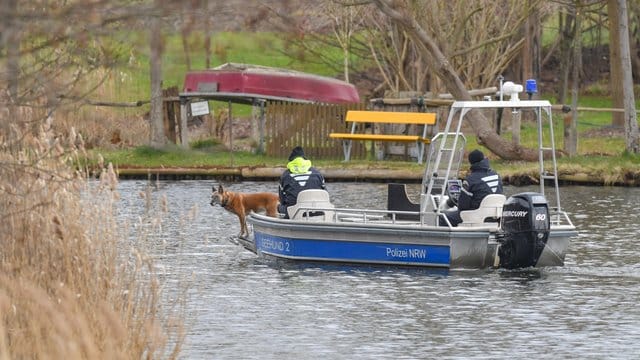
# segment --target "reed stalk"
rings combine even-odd
[[[162,297],[162,284],[156,272],[153,257],[145,252],[144,241],[131,240],[126,224],[119,220],[115,211],[118,199],[117,178],[111,166],[102,164],[100,173],[92,176],[85,171],[79,171],[77,161],[84,156],[84,140],[71,129],[64,138],[53,132],[52,118],[31,108],[14,108],[9,112],[0,113],[0,203],[0,359],[149,359],[177,357],[184,338],[183,320],[184,302],[182,297],[167,306]]]

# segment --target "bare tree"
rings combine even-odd
[[[618,43],[620,47],[620,65],[622,77],[622,88],[624,103],[624,120],[626,147],[626,151],[630,153],[636,154],[640,152],[639,134],[637,117],[634,94],[632,72],[629,38],[629,34],[628,17],[626,0],[617,0],[617,10],[614,14],[610,13],[610,16],[616,16],[619,28],[618,32],[619,38]]]
[[[150,146],[158,148],[165,146],[167,142],[164,132],[163,123],[162,82],[162,64],[161,57],[163,52],[162,25],[162,20],[159,14],[151,18],[150,35],[150,77],[151,87],[150,91],[151,95],[150,102],[151,107],[150,112]],[[156,0],[157,9],[163,9],[163,0]]]
[[[194,14],[195,8],[199,5],[197,1],[191,0],[193,1],[181,1],[179,10],[178,14],[180,21],[180,29],[181,39],[186,66],[187,70],[191,70],[191,60],[189,44],[189,37],[193,30],[195,23]]]
[[[340,6],[333,2],[325,2],[326,14],[332,21],[332,29],[334,36],[338,43],[342,51],[343,61],[343,74],[345,82],[349,82],[350,63],[352,43],[353,37],[356,31],[361,28],[363,17],[363,7],[346,7]]]
[[[572,109],[571,120],[569,124],[565,123],[564,133],[565,135],[564,149],[570,156],[577,155],[577,144],[578,140],[577,135],[577,123],[578,113],[577,109],[580,85],[580,75],[582,67],[582,48],[581,13],[582,7],[581,0],[575,0],[575,1],[572,7],[572,16],[575,22],[575,34],[573,38],[572,49],[573,49],[572,58]]]
[[[629,22],[630,40],[630,54],[632,62],[633,68],[633,73],[636,74],[636,80],[640,80],[640,2],[636,1],[632,1],[628,3]]]
[[[618,0],[608,0],[607,3],[609,26],[609,39],[610,75],[609,84],[611,95],[613,108],[623,108],[624,105],[622,73],[622,64],[620,50],[621,50],[620,41],[620,26],[618,16]],[[624,113],[612,113],[612,126],[624,127]]]
[[[319,2],[315,1],[283,2],[264,2],[263,7],[268,13],[259,13],[263,19],[250,22],[254,24],[265,22],[273,29],[280,31],[284,36],[284,53],[292,58],[309,63],[323,64],[336,73],[344,73],[346,49],[349,54],[346,60],[349,67],[348,71],[351,76],[353,63],[349,61],[351,57],[362,58],[363,54],[368,53],[366,49],[362,49],[362,44],[353,38],[353,34],[362,29],[360,26],[362,19],[356,16],[362,11],[358,8],[348,8],[338,4],[332,0]],[[339,50],[339,56],[334,52],[325,51],[327,47],[333,47]]]
[[[399,25],[403,27],[416,43],[420,44],[420,49],[432,70],[442,81],[447,90],[458,100],[471,100],[471,96],[457,72],[453,66],[450,57],[445,55],[431,35],[416,21],[415,14],[408,12],[406,6],[402,6],[402,2],[397,1],[392,4],[385,0],[373,0],[378,9]],[[493,129],[486,117],[480,111],[472,111],[468,119],[477,136],[477,140],[503,159],[537,159],[537,151],[516,145],[500,137]]]
[[[7,51],[0,51],[0,64],[4,65],[0,79],[2,88],[10,89],[7,97],[0,95],[0,109],[18,107],[35,111],[41,114],[41,121],[45,121],[61,106],[75,102],[95,90],[116,66],[127,62],[130,49],[119,41],[117,30],[137,19],[148,10],[145,4],[125,6],[104,0],[87,3],[75,2],[60,4],[42,4],[35,2],[16,2],[12,0],[2,0],[0,4],[2,45]],[[33,122],[26,124],[20,116],[4,116],[0,115],[0,121],[4,124],[0,128],[6,137],[9,125],[38,127]],[[1,59],[5,53],[8,59]],[[20,140],[8,136],[13,141]]]
[[[524,25],[524,42],[522,54],[522,80],[531,79],[540,79],[541,71],[541,50],[542,46],[541,41],[542,34],[541,27],[541,12],[538,6],[538,1],[527,0],[527,5],[530,10]]]
[[[549,14],[549,7],[539,7],[540,0],[532,0],[527,7],[519,4],[506,7],[504,2],[487,1],[461,2],[410,1],[400,2],[408,14],[412,14],[415,21],[432,39],[445,55],[467,88],[494,86],[498,75],[504,73],[519,55],[523,47],[523,27],[531,12],[535,12],[541,19]],[[444,90],[440,81],[435,77],[429,77],[426,67],[427,61],[421,51],[417,50],[418,45],[410,41],[406,42],[406,29],[389,31],[398,25],[385,16],[380,16],[379,12],[374,11],[368,18],[367,28],[375,29],[371,32],[370,48],[378,53],[373,56],[382,59],[382,63],[402,71],[401,79],[409,79],[405,83],[415,86],[412,80],[418,77],[419,86],[413,90],[419,90],[426,85],[419,82],[423,80],[429,81],[428,88],[433,92]],[[520,80],[521,73],[511,74],[519,77],[512,80]]]
[[[210,1],[207,1],[204,10],[206,15],[203,22],[204,26],[203,32],[204,30],[204,41],[205,63],[205,68],[207,69],[211,67],[211,16],[209,15],[212,9]]]
[[[364,44],[375,64],[378,71],[382,78],[382,82],[379,86],[393,93],[398,93],[402,91],[413,91],[422,92],[427,89],[428,72],[424,70],[426,66],[417,44],[414,44],[411,38],[403,28],[379,12],[369,12],[364,29]]]
[[[571,51],[571,47],[576,30],[575,23],[575,15],[565,7],[560,7],[558,17],[559,38],[560,50],[559,48],[560,68],[560,76],[559,74],[560,84],[558,94],[558,101],[561,103],[566,103],[569,83],[570,64],[572,55]]]

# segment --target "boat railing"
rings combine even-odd
[[[404,215],[409,215],[418,217],[419,213],[414,211],[386,210],[347,208],[321,207],[299,207],[291,218],[303,221],[316,221],[333,222],[337,223],[342,222],[355,222],[368,223],[372,222],[399,223],[407,224],[408,223],[419,224],[419,220],[407,220],[399,219]],[[321,215],[330,214],[330,216],[320,217],[322,216],[301,216],[306,213],[309,214],[317,214]]]
[[[420,213],[413,211],[386,210],[348,208],[321,207],[299,207],[291,218],[302,221],[342,223],[348,222],[367,223],[413,224],[418,225],[429,226],[429,224],[418,220],[405,220],[407,216],[419,217]],[[567,212],[563,211],[558,211],[557,208],[549,208],[550,222],[552,226],[574,226]],[[446,216],[442,213],[438,214],[445,222],[449,228],[453,227]],[[311,216],[303,216],[303,214],[311,214]],[[323,216],[314,216],[315,214]]]
[[[550,217],[550,221],[551,225],[553,225],[560,226],[565,225],[573,227],[574,226],[567,212],[560,210],[559,212],[557,208],[551,208],[549,209]]]
[[[343,208],[301,207],[296,212],[304,213],[306,212],[318,214],[325,211],[330,216],[316,216],[292,217],[296,221],[316,223],[349,224],[394,225],[401,225],[421,227],[437,227],[437,222],[429,224],[419,220],[406,220],[407,215],[420,219],[420,213],[415,211],[385,210],[362,209],[352,208]],[[454,227],[442,212],[439,216],[443,218],[444,224],[439,228],[457,231],[453,229],[468,231],[475,229],[494,231],[498,228],[494,225],[482,224],[477,224],[471,227]]]

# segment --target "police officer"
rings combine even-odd
[[[503,194],[502,180],[496,172],[490,168],[489,161],[480,150],[476,149],[469,153],[468,158],[470,165],[470,172],[464,180],[456,208],[443,212],[453,227],[462,222],[460,215],[460,211],[473,210],[478,208],[483,198],[490,194]],[[445,219],[440,218],[439,222],[442,226],[446,225]]]
[[[303,190],[312,189],[325,189],[325,181],[323,176],[317,169],[313,167],[311,161],[306,158],[302,147],[296,146],[292,151],[288,159],[287,169],[283,173],[280,178],[279,192],[280,204],[279,202],[278,212],[285,215],[283,216],[288,219],[287,208],[296,204],[298,193]]]

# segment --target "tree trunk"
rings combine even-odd
[[[632,73],[636,75],[636,80],[640,79],[640,2],[634,1],[636,2],[629,2],[627,11],[629,14],[629,19],[630,45],[630,53],[632,65]]]
[[[565,14],[564,17],[562,13],[559,16],[559,26],[561,33],[560,60],[561,58],[560,71],[560,78],[559,101],[561,104],[565,104],[567,100],[570,67],[571,51],[572,38],[574,37],[574,33],[575,17],[571,14]]]
[[[344,81],[348,83],[350,82],[349,75],[349,49],[347,45],[343,50],[343,63]]]
[[[620,64],[622,72],[622,82],[624,105],[624,122],[626,138],[626,151],[630,153],[636,154],[640,152],[640,148],[638,127],[633,85],[629,39],[629,33],[626,0],[617,0],[617,14],[619,26]]]
[[[540,26],[540,20],[537,5],[532,4],[532,0],[527,0],[527,7],[531,10],[524,24],[524,43],[522,51],[522,82],[524,83],[529,79],[540,79],[541,54],[540,47],[540,39],[541,35]],[[521,122],[525,121],[534,121],[535,117],[535,112],[520,112],[512,115],[512,142],[516,145],[520,145]],[[528,99],[532,99],[534,94],[528,94]]]
[[[205,7],[206,14],[205,18],[204,27],[204,40],[205,62],[205,69],[209,69],[211,66],[211,35],[212,31],[211,26],[211,16],[210,3],[212,2],[207,1]]]
[[[572,72],[572,114],[568,129],[565,126],[564,151],[571,156],[575,156],[577,153],[577,116],[578,118],[577,104],[580,86],[580,76],[582,64],[582,59],[581,55],[582,49],[581,38],[581,15],[579,9],[581,6],[581,0],[576,0],[572,12],[574,15],[575,22],[573,42],[573,52],[572,57],[573,61]]]
[[[190,53],[188,43],[189,31],[185,28],[183,28],[181,32],[182,43],[184,56],[185,56],[185,61],[187,70],[191,70],[191,64]]]
[[[443,82],[446,88],[457,100],[468,101],[472,99],[460,78],[451,65],[450,61],[442,52],[435,42],[429,35],[416,21],[414,17],[400,9],[394,8],[387,0],[375,0],[376,7],[400,26],[402,26],[413,39],[420,44],[420,49],[433,71]],[[489,120],[478,109],[469,112],[466,118],[471,125],[476,135],[478,143],[483,145],[501,158],[508,160],[535,160],[539,157],[537,150],[517,146],[499,136],[492,127]]]
[[[163,132],[162,93],[162,77],[161,58],[163,50],[162,48],[161,19],[158,14],[151,19],[150,50],[150,80],[151,84],[150,115],[150,145],[155,148],[162,148],[166,143],[166,138]],[[162,1],[155,1],[160,9],[162,5]]]
[[[529,79],[540,79],[541,69],[541,47],[540,49],[541,32],[540,17],[537,8],[531,6],[531,0],[528,0],[528,7],[532,9],[525,23],[525,39],[523,49],[523,63],[522,76],[523,82]]]
[[[211,36],[209,32],[207,31],[205,35],[204,43],[205,57],[205,69],[209,69],[211,66]]]
[[[623,108],[624,104],[623,93],[623,88],[622,73],[620,53],[620,30],[618,14],[618,0],[608,0],[609,36],[610,74],[609,84],[612,98],[612,108]],[[624,114],[615,112],[612,115],[612,126],[616,126],[620,127],[624,126]]]

